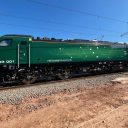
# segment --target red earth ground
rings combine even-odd
[[[39,97],[40,98],[27,99],[23,100],[22,103],[15,105],[1,104],[0,107],[0,128],[128,128],[128,85],[127,83],[123,84],[117,83],[116,84],[112,84],[104,87],[82,88],[77,89],[76,91],[72,92],[69,90],[64,90],[63,92]]]

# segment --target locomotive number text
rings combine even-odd
[[[8,64],[12,64],[16,61],[12,60],[0,60],[0,64],[5,64],[6,63]]]

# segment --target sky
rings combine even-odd
[[[22,34],[31,35],[35,37],[44,37],[64,39],[78,39],[101,40],[117,42],[128,42],[128,0],[0,0],[0,35],[9,34]]]

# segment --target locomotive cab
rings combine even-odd
[[[17,65],[19,67],[20,64],[24,64],[28,63],[29,55],[28,56],[29,52],[29,45],[31,40],[31,36],[17,35],[5,35],[1,37],[0,40],[0,65],[11,65],[9,64]]]
[[[5,82],[5,79],[8,80],[13,78],[13,76],[17,70],[21,68],[27,64],[28,67],[28,62],[30,65],[30,50],[29,52],[30,48],[31,36],[17,35],[5,35],[1,37],[0,38],[0,68],[1,72],[0,77],[0,81],[4,79]]]

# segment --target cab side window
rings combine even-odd
[[[23,45],[27,45],[27,41],[21,41],[20,44]]]
[[[4,39],[0,41],[0,46],[7,47],[7,46],[11,46],[12,42],[12,39]]]

